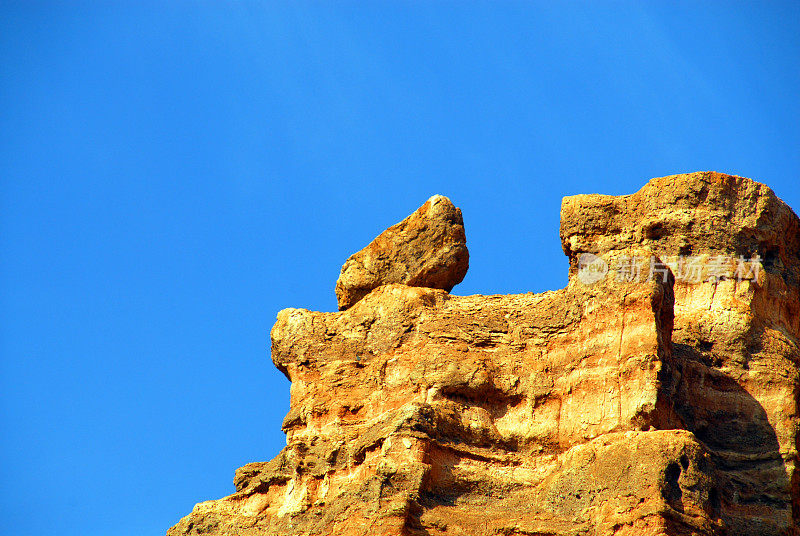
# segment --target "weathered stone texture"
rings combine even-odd
[[[798,535],[800,515],[797,463],[800,347],[798,343],[800,221],[767,187],[746,179],[709,172],[654,179],[635,195],[616,197],[593,195],[566,198],[562,206],[562,243],[571,263],[568,287],[540,294],[454,297],[435,278],[414,286],[379,276],[392,270],[382,264],[374,285],[334,314],[292,309],[281,311],[272,332],[272,361],[291,380],[291,407],[283,423],[288,445],[270,462],[248,464],[236,472],[234,495],[200,504],[167,535],[521,535]],[[621,279],[615,270],[631,256],[670,262],[672,255],[761,255],[761,273],[737,279],[689,281],[678,272],[651,279],[647,273]],[[384,260],[414,257],[397,253],[412,216],[357,255],[368,258],[372,247]],[[577,276],[581,254],[598,255],[611,269],[589,285]],[[414,214],[428,213],[433,198]]]
[[[657,178],[630,196],[579,195],[563,199],[561,237],[564,251],[570,257],[571,273],[576,273],[578,256],[585,252],[603,256],[634,246],[647,247],[663,259],[675,259],[682,255],[702,256],[706,269],[715,258],[761,259],[755,268],[749,262],[743,277],[709,278],[707,269],[698,277],[690,278],[685,265],[675,264],[675,326],[672,336],[678,385],[674,405],[682,420],[682,427],[693,431],[714,456],[721,488],[721,515],[731,535],[786,534],[800,522],[800,492],[796,468],[798,452],[798,398],[800,390],[800,219],[766,186],[742,177],[706,172]]]
[[[340,311],[347,309],[374,289],[384,284],[401,283],[410,286],[444,289],[448,292],[466,276],[469,260],[462,214],[446,196],[434,195],[409,217],[384,231],[367,246],[350,257],[343,266],[335,288]]]

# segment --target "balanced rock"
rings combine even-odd
[[[567,288],[538,294],[453,296],[444,289],[381,283],[346,310],[327,313],[292,308],[281,311],[271,332],[273,363],[291,382],[289,411],[282,425],[288,444],[272,461],[247,464],[235,473],[233,495],[201,503],[168,532],[168,536],[360,535],[389,536],[579,536],[800,536],[800,411],[800,220],[769,188],[748,179],[715,173],[697,173],[654,179],[635,194],[617,197],[593,195],[564,198],[560,236],[571,266]],[[376,239],[376,252],[402,251],[397,235]],[[435,210],[431,200],[417,212]]]
[[[445,196],[434,195],[412,214],[399,223],[388,228],[364,248],[350,257],[343,266],[336,284],[336,292],[339,309],[346,310],[374,289],[385,284],[398,283],[410,286],[442,289],[448,292],[465,277],[468,268],[469,256],[461,211]]]

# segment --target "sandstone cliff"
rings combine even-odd
[[[800,219],[765,186],[748,179],[713,173],[697,173],[653,179],[636,194],[618,197],[585,194],[563,199],[560,238],[571,265],[568,287],[540,294],[455,297],[447,292],[464,277],[468,257],[461,213],[439,195],[346,262],[337,286],[341,312],[281,311],[271,333],[273,362],[291,380],[291,408],[283,423],[288,444],[274,460],[249,464],[236,471],[234,495],[198,504],[167,535],[356,535],[800,535],[800,474],[797,470],[800,340]]]

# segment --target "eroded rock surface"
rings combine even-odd
[[[410,286],[434,288],[449,291],[465,277],[468,268],[469,256],[461,211],[445,196],[434,195],[412,214],[399,223],[388,228],[363,249],[351,256],[343,266],[335,287],[339,309],[347,309],[375,288],[385,284],[400,283]]]
[[[694,432],[713,456],[719,474],[721,515],[730,534],[752,535],[797,533],[800,520],[800,493],[797,469],[799,420],[798,415],[800,340],[800,220],[767,186],[745,178],[707,172],[656,178],[635,194],[625,196],[579,195],[563,199],[561,237],[564,250],[570,258],[571,272],[576,273],[579,255],[586,252],[606,257],[635,246],[647,247],[671,265],[675,278],[675,329],[672,335],[677,387],[674,405],[684,428]]]
[[[564,198],[561,240],[572,264],[567,288],[542,294],[455,296],[442,289],[383,281],[338,313],[282,310],[271,333],[273,363],[291,380],[291,408],[283,423],[288,444],[273,461],[248,464],[236,472],[234,495],[198,504],[168,535],[552,535],[799,535],[798,458],[798,285],[800,221],[767,187],[749,180],[710,172],[654,179],[635,195],[616,197],[593,195]],[[580,277],[581,255],[592,254],[608,269],[591,278]],[[390,252],[398,231],[382,243],[376,250]],[[631,271],[632,259],[647,259],[648,268]],[[702,266],[686,277],[687,262]]]

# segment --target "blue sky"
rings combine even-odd
[[[578,193],[632,194],[653,176],[712,169],[764,181],[796,210],[800,207],[800,5],[796,2],[423,3],[120,2],[0,2],[0,534],[137,536],[161,534],[200,501],[230,494],[234,469],[248,462],[271,459],[286,442],[279,425],[288,407],[288,382],[270,363],[268,334],[278,310],[292,306],[328,311],[336,309],[333,287],[343,260],[437,192],[448,196],[463,210],[471,256],[471,270],[454,294],[536,292],[565,285],[567,264],[557,236],[560,197]]]

